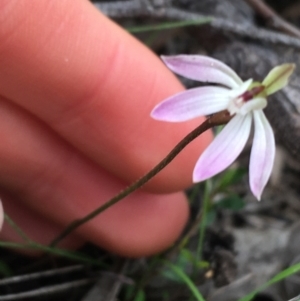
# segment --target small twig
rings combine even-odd
[[[155,14],[163,14],[169,6],[169,0],[160,1],[158,3],[152,0],[123,0],[119,1],[113,1],[94,3],[95,6],[99,9],[105,14],[113,18],[119,18],[141,16],[151,16],[155,11]]]
[[[95,281],[94,279],[80,279],[82,280],[77,280],[68,282],[61,284],[51,285],[19,293],[8,294],[3,296],[0,296],[0,301],[11,301],[33,299],[37,299],[37,297],[42,300],[42,296],[46,296],[47,299],[52,294],[56,294],[67,291],[71,291],[73,292],[77,287],[77,289],[82,286],[86,286]]]
[[[300,39],[288,35],[265,29],[260,28],[253,25],[236,23],[226,19],[187,11],[170,6],[166,9],[152,10],[139,9],[135,7],[131,12],[128,6],[129,11],[127,10],[120,14],[121,6],[113,6],[113,4],[124,2],[119,0],[119,2],[115,2],[101,3],[103,2],[96,3],[96,7],[108,16],[114,18],[129,16],[140,17],[146,17],[162,18],[174,20],[197,20],[210,17],[211,21],[207,26],[226,33],[231,33],[243,38],[248,38],[253,40],[265,42],[278,45],[283,45],[300,49]]]
[[[289,300],[290,301],[300,301],[300,295],[299,295],[295,297],[294,298]]]
[[[0,286],[6,285],[10,285],[16,283],[27,282],[33,280],[39,279],[56,276],[56,277],[59,276],[70,273],[73,273],[79,270],[83,270],[85,266],[83,265],[75,265],[73,266],[69,266],[61,268],[57,268],[52,270],[46,270],[32,273],[23,275],[18,275],[3,279],[0,280]]]
[[[260,28],[253,25],[245,24],[240,24],[226,19],[204,15],[196,13],[188,12],[180,9],[172,8],[167,10],[164,17],[172,19],[181,20],[193,20],[206,17],[207,18],[211,18],[212,21],[206,25],[210,27],[216,29],[225,33],[232,33],[243,38],[248,38],[254,40],[266,42],[274,44],[289,46],[295,48],[300,49],[300,39],[284,34],[278,33],[274,31],[269,30]]]
[[[246,0],[260,16],[267,20],[267,21],[272,27],[290,35],[295,37],[300,38],[300,31],[299,29],[283,19],[271,8],[265,3],[261,0]]]
[[[211,116],[199,126],[191,132],[177,144],[169,154],[149,172],[131,185],[126,188],[117,195],[92,212],[80,219],[76,220],[69,224],[65,230],[56,238],[51,242],[50,247],[54,246],[64,238],[76,229],[82,225],[118,202],[123,199],[130,194],[138,189],[146,183],[151,179],[170,163],[183,149],[186,146],[192,141],[207,130],[215,126],[220,125],[226,124],[234,116],[230,116],[227,110],[226,110]]]
[[[104,2],[94,3],[94,5],[106,15],[107,15],[113,18],[114,17],[122,18],[123,17],[133,17],[137,15],[145,13],[148,14],[147,6],[146,8],[141,1],[114,1],[112,2]]]
[[[119,258],[117,262],[117,266],[113,270],[115,271],[110,274],[106,273],[105,275],[101,275],[100,279],[96,283],[80,301],[113,301],[117,300],[117,296],[122,287],[124,283],[124,275],[130,261],[127,259]]]

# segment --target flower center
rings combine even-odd
[[[259,109],[263,109],[267,104],[266,98],[263,96],[258,96],[259,94],[265,90],[265,86],[261,85],[259,85],[245,92],[239,96],[234,98],[230,101],[227,109],[230,113],[231,115],[236,114],[240,114],[244,115],[250,112],[251,111]]]
[[[262,84],[261,86],[258,86],[254,87],[251,89],[245,92],[240,96],[239,95],[238,99],[240,98],[244,101],[242,102],[246,102],[253,99],[256,96],[262,92],[265,88]]]

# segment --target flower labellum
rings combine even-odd
[[[273,166],[275,154],[275,141],[273,131],[263,111],[267,104],[267,96],[274,93],[287,85],[289,77],[294,72],[295,64],[283,64],[272,69],[261,84],[250,79],[244,82],[231,68],[220,61],[209,57],[198,55],[176,55],[162,58],[166,65],[174,72],[180,75],[194,80],[216,84],[221,86],[211,85],[190,89],[170,97],[157,105],[150,114],[154,119],[172,122],[183,122],[200,116],[214,114],[226,109],[233,117],[200,157],[195,166],[193,174],[193,181],[198,182],[208,179],[224,170],[233,163],[242,151],[250,135],[252,120],[254,121],[254,136],[250,159],[249,176],[251,190],[258,200],[260,200],[262,192],[270,176]]]

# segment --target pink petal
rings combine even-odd
[[[174,72],[184,77],[203,82],[215,83],[219,84],[224,85],[231,88],[236,88],[242,84],[242,81],[236,73],[231,68],[220,61],[206,56],[196,55],[178,55],[176,56],[162,56],[161,58],[170,69]]]
[[[269,123],[262,110],[256,110],[258,111],[253,111],[255,128],[253,143],[250,160],[250,168],[249,172],[250,178],[250,186],[251,190],[258,200],[260,200],[262,192],[271,174],[274,162],[275,154],[275,143],[274,134],[272,129]]]
[[[212,114],[226,109],[229,101],[229,97],[228,96],[229,90],[225,88],[220,87],[216,87],[206,86],[208,87],[203,87],[191,89],[177,94],[167,99],[160,103],[155,107],[151,113],[151,115],[154,119],[167,121],[172,122],[179,122],[189,120],[200,116]]]
[[[199,182],[205,180],[213,176],[226,169],[230,165],[234,162],[234,161],[239,155],[243,149],[248,139],[250,133],[252,117],[250,114],[244,116],[240,115],[236,115],[224,128],[221,132],[208,147],[203,153],[200,157],[194,169],[193,176],[193,182]]]

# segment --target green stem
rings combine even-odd
[[[61,234],[51,242],[50,246],[52,247],[56,245],[63,239],[73,231],[85,223],[104,211],[124,198],[142,186],[151,179],[172,161],[182,149],[186,146],[197,137],[208,129],[213,127],[217,125],[226,124],[233,116],[229,115],[228,111],[222,111],[210,117],[180,141],[166,157],[144,176],[126,188],[117,195],[105,203],[100,207],[90,213],[84,217],[80,219],[76,220],[69,224]]]
[[[205,301],[204,297],[202,295],[197,287],[185,272],[177,266],[165,260],[162,260],[162,262],[172,270],[187,286],[190,290],[197,301]]]
[[[49,254],[51,254],[67,258],[67,259],[74,260],[85,263],[103,267],[105,265],[103,264],[97,260],[87,257],[83,254],[81,254],[77,252],[72,251],[72,252],[67,250],[45,246],[35,242],[30,242],[25,244],[17,243],[12,242],[0,241],[0,248],[21,249],[27,249],[45,252]]]
[[[10,225],[21,238],[27,243],[32,243],[32,240],[24,233],[20,227],[18,227],[16,223],[5,213],[4,212],[4,217],[8,224],[10,224]]]
[[[200,227],[199,236],[199,241],[198,243],[196,257],[199,262],[202,258],[202,254],[204,239],[206,226],[207,220],[207,213],[209,204],[211,188],[211,181],[209,180],[208,179],[205,183],[204,195],[203,198],[202,210]]]

